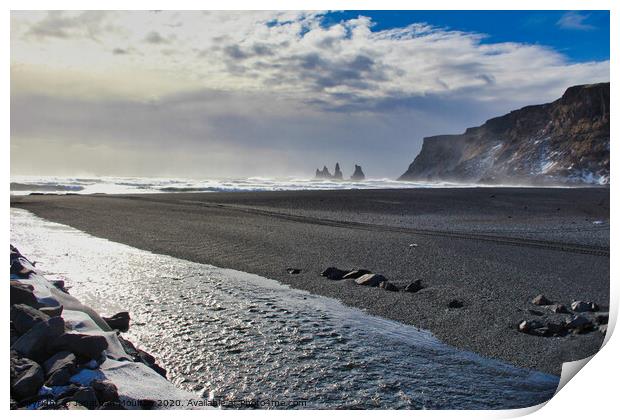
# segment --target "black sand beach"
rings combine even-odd
[[[575,299],[597,302],[606,311],[609,300],[609,188],[562,189],[480,188],[476,189],[428,189],[176,194],[64,196],[51,195],[11,196],[11,205],[29,210],[39,216],[74,227],[94,235],[158,253],[263,275],[311,292],[332,297],[375,314],[427,329],[451,345],[529,368],[559,374],[562,362],[579,359],[597,352],[604,337],[598,332],[560,337],[539,337],[518,333],[517,326],[520,320],[538,318],[527,309],[545,311],[529,302],[541,292],[554,301],[568,305]],[[330,281],[318,274],[329,265],[347,269],[364,268],[383,275],[400,288],[420,278],[425,288],[417,293],[393,292],[355,285],[352,280]],[[463,308],[448,309],[447,304],[455,298],[463,302]],[[286,267],[301,268],[301,274],[287,274]]]

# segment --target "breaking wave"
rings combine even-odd
[[[89,178],[44,177],[13,177],[10,188],[13,195],[26,195],[34,193],[64,194],[68,193],[91,194],[125,194],[148,193],[178,193],[211,192],[266,191],[372,189],[436,187],[460,187],[475,186],[472,184],[460,184],[444,182],[434,183],[399,181],[388,179],[369,179],[362,181],[312,179],[294,178],[265,178],[259,177],[224,179],[140,178],[111,177]]]

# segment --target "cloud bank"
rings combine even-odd
[[[405,27],[374,31],[372,19],[362,16],[326,26],[323,12],[13,12],[11,16],[11,155],[13,173],[85,173],[131,175],[224,176],[312,175],[315,167],[340,161],[345,168],[359,162],[372,177],[398,176],[418,152],[423,135],[456,132],[517,107],[556,99],[570,85],[609,80],[609,62],[570,63],[562,54],[540,45],[485,42],[485,35],[434,27],[422,22]],[[586,25],[585,21],[573,18],[573,25]]]

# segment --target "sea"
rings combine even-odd
[[[150,193],[197,192],[226,192],[259,191],[312,190],[367,189],[456,187],[470,187],[475,185],[469,184],[442,182],[431,183],[399,181],[385,178],[379,179],[368,179],[363,181],[335,180],[290,177],[278,178],[264,178],[260,177],[238,178],[208,179],[173,178],[127,177],[56,177],[19,176],[11,178],[10,190],[12,195],[27,195],[33,193],[77,194],[127,194]]]

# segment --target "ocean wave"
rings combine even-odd
[[[365,189],[420,188],[457,187],[476,186],[463,184],[441,183],[406,182],[387,179],[367,179],[363,181],[333,180],[294,177],[282,178],[267,178],[259,177],[215,179],[165,178],[133,177],[104,177],[98,178],[46,177],[23,176],[12,178],[11,187],[11,195],[22,195],[30,193],[66,193],[89,194],[130,194],[153,193],[191,193],[224,192],[292,191],[305,190],[340,190]]]
[[[211,187],[163,187],[155,189],[158,191],[165,192],[208,192],[225,191],[225,188]],[[228,191],[232,190],[229,187]]]
[[[56,184],[50,183],[32,184],[26,183],[10,182],[10,191],[51,191],[49,192],[57,191],[80,191],[84,190],[84,187],[80,185],[74,185]]]

